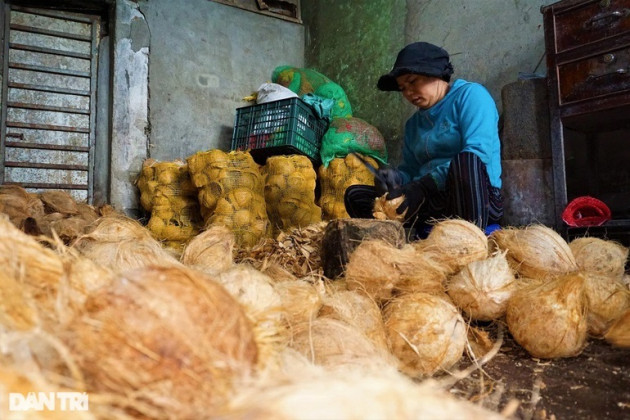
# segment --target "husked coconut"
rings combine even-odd
[[[285,347],[289,335],[286,316],[282,307],[282,300],[280,295],[275,289],[270,278],[254,268],[246,264],[237,264],[216,276],[216,280],[235,298],[243,305],[254,326],[259,353],[259,363],[265,365],[279,348]]]
[[[199,270],[211,275],[217,274],[229,269],[233,263],[234,236],[230,229],[221,225],[213,225],[203,232],[193,238],[185,247],[180,260],[183,264]]]
[[[572,240],[569,245],[579,268],[585,271],[599,273],[605,275],[618,276],[622,276],[625,270],[625,266],[628,256],[629,250],[622,245],[613,241],[592,237],[583,237]]]
[[[556,358],[576,356],[581,353],[586,344],[587,336],[587,327],[585,287],[586,278],[580,273],[571,273],[546,282],[536,282],[516,291],[509,300],[506,315],[506,319],[509,330],[515,340],[533,356],[543,358]]]
[[[578,267],[572,252],[565,240],[555,231],[543,225],[532,225],[524,228],[505,228],[493,232],[490,237],[499,249],[507,252],[507,260],[511,267],[522,277],[537,279],[556,276],[576,271]]]
[[[387,369],[365,371],[360,369],[346,370],[337,375],[333,375],[327,370],[314,371],[308,368],[305,372],[298,373],[288,380],[271,377],[241,391],[220,413],[220,418],[233,418],[267,420],[359,419],[445,419],[496,420],[505,419],[501,415],[453,395],[439,387],[437,383],[427,380],[417,383],[397,372]]]
[[[591,335],[598,336],[602,336],[614,321],[619,318],[630,305],[630,292],[622,283],[620,278],[616,276],[597,274],[593,272],[586,272],[584,275],[586,279],[585,286],[585,293],[588,304],[587,321],[588,319],[588,331]]]
[[[361,366],[367,368],[381,368],[392,367],[396,365],[395,360],[385,348],[379,348],[368,339],[362,331],[347,323],[339,320],[328,318],[317,318],[310,322],[304,322],[292,328],[293,333],[290,346],[301,353],[309,360],[318,365],[335,368],[354,366]]]
[[[429,376],[442,370],[447,370],[461,359],[467,340],[466,325],[457,308],[449,301],[447,296],[440,296],[417,292],[419,293],[406,294],[391,300],[383,310],[384,323],[390,350],[399,360],[399,369],[411,377]]]
[[[625,348],[630,348],[630,308],[624,312],[624,314],[617,319],[604,336],[605,340],[615,346]]]
[[[400,249],[384,241],[378,240],[365,240],[353,252],[346,267],[345,277],[348,289],[361,292],[380,304],[391,298],[393,293],[398,290],[408,293],[418,291],[433,293],[443,292],[444,288],[443,284],[448,270],[445,266],[435,262],[430,256],[418,251],[413,245],[405,245]]]
[[[448,294],[455,305],[461,309],[472,319],[486,321],[498,319],[504,315],[507,307],[507,302],[518,286],[513,271],[509,266],[504,252],[486,259],[471,262],[449,280],[448,288]]]
[[[448,219],[440,221],[433,226],[427,238],[414,243],[415,246],[424,253],[429,253],[434,261],[438,261],[443,264],[449,267],[449,273],[455,273],[472,261],[481,260],[488,257],[488,242],[487,237],[481,229],[472,223],[461,219]]]
[[[353,291],[339,291],[329,294],[325,294],[323,298],[323,305],[319,312],[318,317],[323,318],[337,319],[345,322],[362,332],[379,348],[387,349],[387,342],[384,329],[381,311],[377,304],[372,300],[366,296]]]
[[[291,326],[310,321],[315,318],[322,305],[322,296],[323,292],[316,284],[305,279],[290,281],[285,281],[274,284],[274,288],[280,297],[281,303],[281,309],[286,316],[288,321]]]
[[[116,401],[142,415],[151,417],[154,411],[160,413],[176,413],[179,418],[202,418],[229,397],[242,379],[250,375],[259,355],[253,329],[242,307],[224,288],[198,272],[182,268],[152,266],[128,271],[110,286],[91,296],[86,304],[86,312],[73,320],[65,331],[60,334],[85,376],[88,393],[108,393],[119,397]]]
[[[162,247],[160,243],[152,237],[151,233],[137,221],[123,216],[115,215],[101,218],[95,222],[95,226],[89,234],[83,235],[76,239],[72,246],[85,256],[100,264],[118,272],[154,265],[183,267],[181,263],[172,255]]]

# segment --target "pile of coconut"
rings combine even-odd
[[[629,250],[615,243],[587,237],[567,243],[555,232],[542,226],[503,229],[487,237],[478,227],[458,219],[437,222],[426,239],[397,248],[381,241],[365,241],[356,248],[341,279],[326,279],[322,274],[319,248],[325,223],[282,233],[275,242],[267,240],[250,249],[236,249],[234,233],[224,226],[211,225],[190,240],[179,255],[165,249],[141,223],[117,214],[99,217],[69,245],[57,237],[27,235],[3,216],[0,222],[0,304],[0,393],[36,391],[77,391],[89,394],[89,412],[47,412],[42,418],[230,418],[284,419],[427,418],[504,418],[513,414],[514,406],[506,405],[498,413],[448,393],[456,380],[490,359],[501,348],[501,335],[490,340],[471,325],[476,320],[505,324],[515,340],[535,357],[552,358],[579,355],[590,336],[603,337],[616,346],[629,346],[629,292],[622,279]],[[10,419],[6,399],[0,399],[0,414]]]

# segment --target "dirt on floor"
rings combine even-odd
[[[548,360],[534,358],[523,348],[515,342],[509,334],[505,332],[500,350],[483,367],[455,384],[451,390],[453,394],[469,399],[495,411],[503,412],[513,419],[538,420],[575,420],[630,419],[630,349],[615,348],[603,340],[590,339],[587,346],[578,357]]]

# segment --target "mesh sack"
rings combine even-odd
[[[191,181],[188,166],[185,162],[178,160],[170,162],[158,162],[152,159],[147,159],[143,164],[142,170],[136,183],[141,193],[141,206],[151,214],[147,227],[156,239],[162,241],[178,241],[185,242],[199,233],[202,223],[199,205],[196,198],[196,190]]]
[[[344,157],[351,152],[355,152],[371,157],[384,164],[387,163],[387,153],[385,141],[379,130],[365,121],[355,117],[349,118],[340,118],[332,120],[330,125],[322,139],[320,151],[322,162],[327,167],[331,160],[338,157]]]
[[[268,158],[266,164],[263,168],[265,176],[264,194],[267,207],[267,213],[274,230],[274,234],[294,228],[307,226],[321,221],[321,209],[315,203],[316,174],[310,159],[301,155],[289,155],[287,156],[273,156]]]
[[[352,117],[352,108],[344,89],[339,85],[324,75],[312,69],[287,66],[279,66],[272,72],[272,82],[279,84],[290,89],[301,97],[311,93],[321,97],[334,100],[334,104],[331,110],[331,119]]]
[[[201,208],[201,213],[205,221],[205,227],[216,224],[228,227],[234,233],[236,245],[242,248],[248,248],[254,246],[262,237],[269,236],[271,228],[267,214],[264,196],[264,182],[258,166],[248,152],[233,151],[228,153],[216,149],[204,152],[200,152],[188,158],[188,162],[193,183],[198,190],[198,198]]]
[[[344,205],[344,195],[347,188],[352,185],[362,184],[363,185],[374,185],[374,177],[370,171],[353,155],[348,155],[344,158],[336,158],[331,160],[328,167],[321,165],[318,171],[321,187],[321,195],[319,204],[322,210],[322,216],[324,220],[331,220],[349,217]],[[369,157],[363,157],[376,168],[376,161]]]

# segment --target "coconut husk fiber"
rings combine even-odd
[[[489,238],[501,251],[507,251],[506,256],[509,264],[520,276],[535,279],[542,279],[569,273],[579,269],[572,252],[567,243],[557,232],[543,225],[532,225],[524,228],[503,228],[492,233]]]
[[[61,335],[84,374],[88,392],[105,392],[127,397],[128,409],[138,411],[143,405],[155,408],[154,412],[139,412],[154,418],[203,418],[213,411],[214,406],[223,402],[233,393],[239,381],[250,375],[258,357],[258,351],[252,326],[240,304],[222,287],[201,273],[183,268],[152,266],[129,271],[119,277],[115,283],[91,296],[86,305],[86,313],[75,319]]]
[[[442,389],[432,381],[416,383],[403,375],[388,369],[366,371],[358,369],[348,370],[339,375],[332,375],[326,370],[314,371],[310,369],[305,373],[297,374],[289,381],[281,381],[270,378],[266,381],[261,381],[245,389],[220,412],[222,418],[231,418],[269,420],[355,419],[444,419],[499,420],[502,416],[478,405],[455,397]]]
[[[399,370],[411,377],[429,376],[450,368],[461,359],[466,345],[467,339],[466,325],[458,310],[448,299],[446,295],[440,296],[417,292],[392,299],[383,310],[384,323],[390,350],[399,360]]]
[[[136,221],[125,216],[115,215],[100,218],[95,224],[91,232],[77,238],[72,247],[95,262],[118,272],[151,265],[174,266],[183,266],[180,262],[170,253],[163,248],[160,243],[153,238],[150,232]]]
[[[586,344],[587,336],[587,302],[585,294],[585,286],[586,278],[580,273],[571,273],[546,282],[536,282],[516,291],[508,302],[506,317],[507,326],[514,339],[534,357],[549,358],[573,357],[581,353]]]
[[[459,219],[446,219],[435,223],[426,239],[415,242],[413,246],[425,253],[431,254],[432,259],[449,268],[449,273],[455,273],[472,261],[481,260],[488,257],[488,242],[485,233],[478,227],[472,223]]]
[[[581,270],[614,276],[622,276],[625,271],[625,265],[628,258],[629,249],[622,245],[613,241],[592,237],[584,237],[572,240],[569,245],[578,266]]]
[[[505,313],[508,301],[512,294],[518,287],[514,273],[510,267],[503,251],[486,259],[471,262],[449,280],[447,288],[449,296],[455,305],[461,309],[470,319],[485,321],[500,319]]]
[[[630,348],[630,308],[624,312],[624,314],[618,318],[608,330],[604,337],[606,341],[615,346],[620,347],[626,348]]]
[[[594,336],[602,336],[606,332],[613,322],[621,316],[630,306],[630,292],[623,284],[619,276],[604,275],[591,272],[585,272],[585,294],[588,304],[587,320],[588,322],[588,333]]]
[[[31,217],[31,218],[40,217],[44,214],[44,206],[40,199],[35,195],[29,193],[21,187],[16,185],[2,185],[0,188],[0,213],[5,213],[16,227],[21,227],[25,219]]]
[[[61,190],[48,190],[39,194],[40,199],[44,204],[44,208],[47,213],[57,212],[66,215],[77,215],[79,212],[76,201],[68,192]]]
[[[281,303],[281,310],[285,315],[291,327],[298,324],[307,323],[314,319],[322,306],[322,296],[324,292],[323,284],[316,279],[306,278],[297,280],[278,282],[274,284],[274,289],[280,297]]]
[[[327,293],[323,297],[323,304],[319,311],[318,316],[320,318],[336,319],[344,322],[352,326],[363,333],[377,348],[381,348],[387,350],[387,341],[384,328],[381,311],[377,304],[368,297],[353,291],[339,291],[331,294]]]
[[[183,264],[204,272],[210,275],[215,275],[227,270],[233,265],[233,252],[235,241],[233,233],[226,227],[219,225],[215,225],[196,236],[186,245],[181,256],[180,260]]]
[[[40,323],[36,304],[20,282],[3,270],[0,274],[0,330],[15,331],[19,331],[30,330]]]
[[[411,293],[417,291],[441,293],[444,289],[443,283],[446,278],[448,267],[437,262],[427,253],[422,252],[412,245],[406,245],[399,249],[384,241],[376,240],[365,240],[353,252],[346,267],[345,278],[347,282],[348,289],[358,291],[366,295],[379,304],[381,304],[391,298],[395,292]]]
[[[362,331],[343,321],[329,318],[317,318],[310,322],[304,322],[293,327],[293,333],[290,346],[302,354],[313,363],[330,368],[336,368],[354,366],[361,366],[365,368],[390,368],[396,366],[396,361],[386,349],[376,346]]]
[[[45,247],[32,237],[27,235],[15,227],[5,215],[0,220],[0,265],[5,273],[22,284],[32,285],[31,295],[36,299],[43,298],[54,291],[64,271],[63,263],[58,255],[52,250]]]
[[[247,262],[263,272],[272,269],[279,272],[270,275],[275,278],[280,275],[278,267],[295,277],[300,278],[323,271],[322,266],[320,248],[327,222],[320,222],[304,227],[291,229],[290,231],[278,234],[275,239],[266,238],[250,249],[239,249],[235,257],[235,262]],[[280,277],[286,277],[286,273]]]
[[[84,234],[89,224],[89,222],[81,217],[77,216],[73,217],[64,218],[50,222],[50,232],[54,231],[57,235],[65,244],[69,245],[80,236]]]

